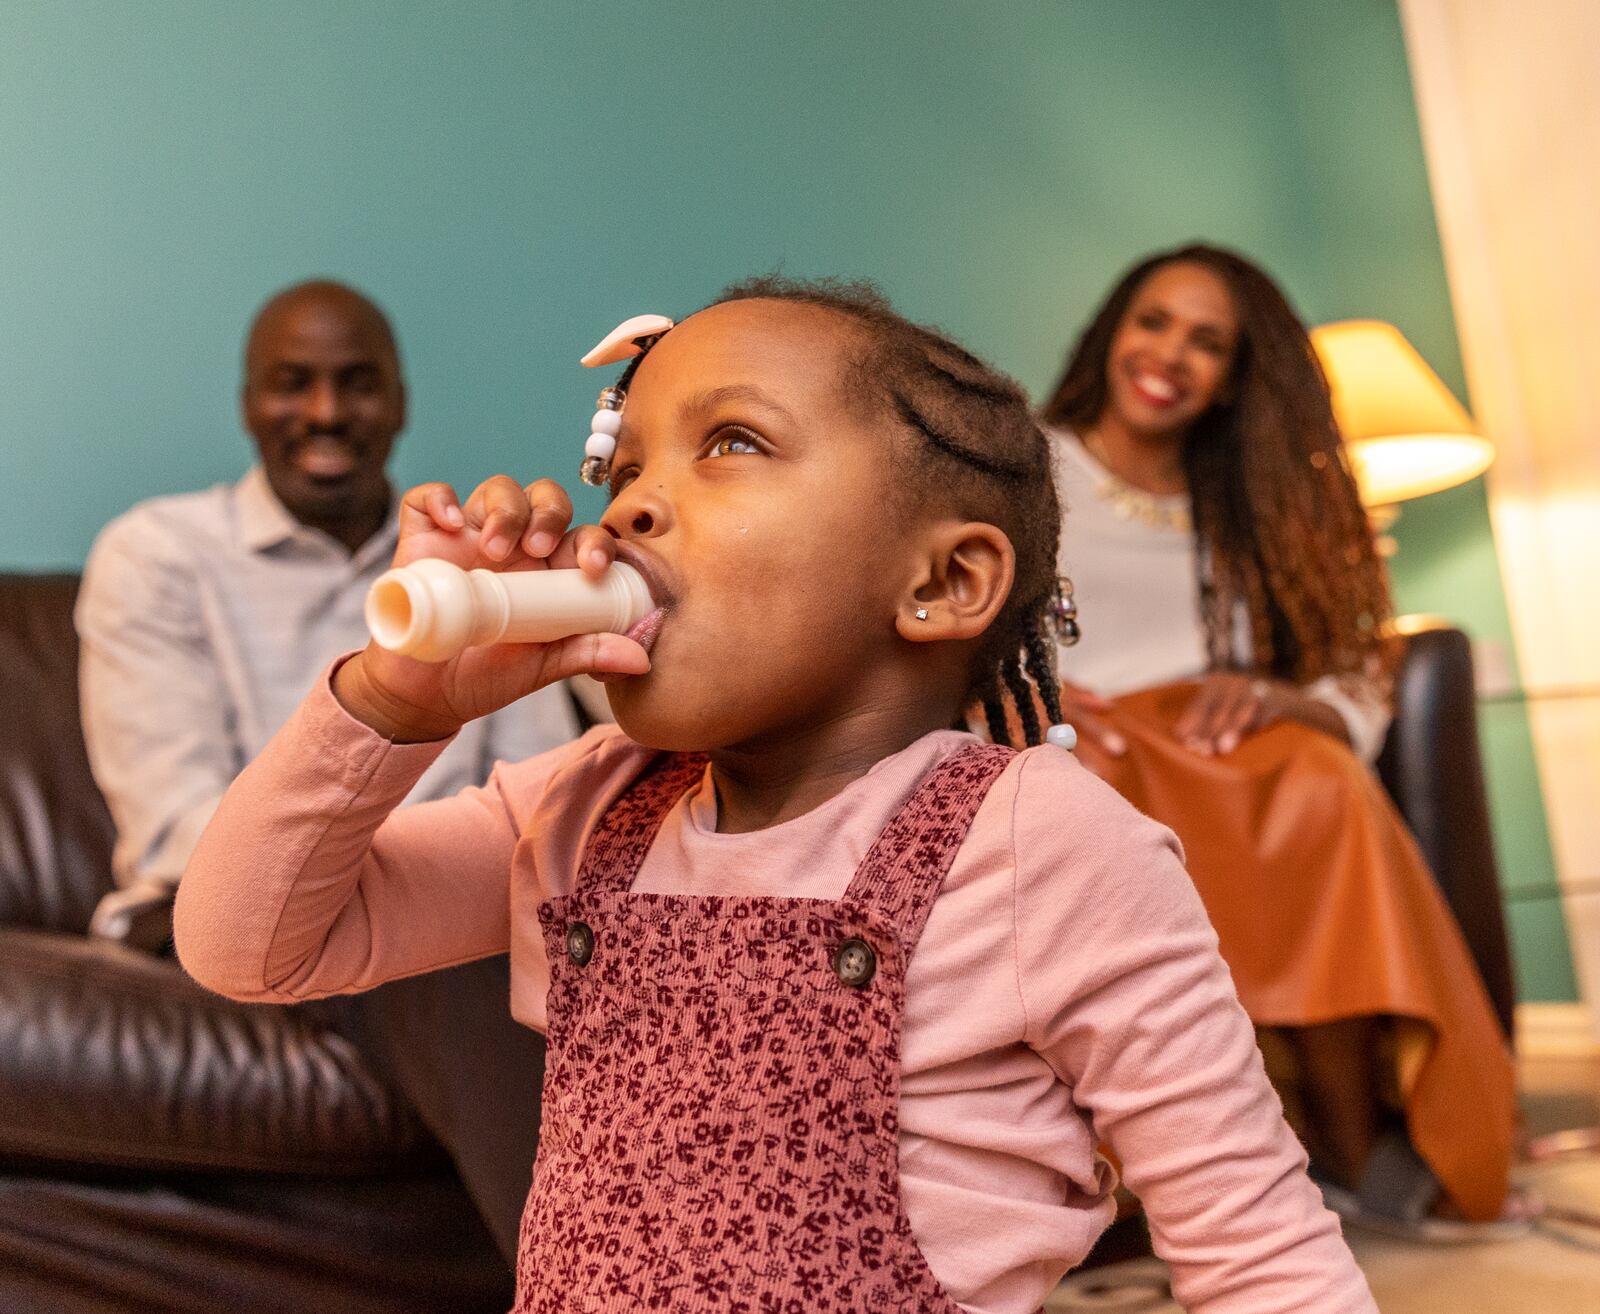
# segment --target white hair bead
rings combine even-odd
[[[590,433],[585,446],[585,456],[595,457],[602,461],[609,461],[615,452],[616,446],[616,438],[610,434],[599,430]]]
[[[1069,724],[1062,723],[1050,726],[1047,730],[1045,736],[1046,743],[1070,751],[1075,748],[1078,738],[1075,728]]]
[[[621,415],[620,411],[608,409],[600,409],[595,412],[591,420],[591,430],[595,433],[603,433],[614,437],[619,433],[621,421]]]

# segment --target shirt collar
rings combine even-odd
[[[264,551],[296,536],[296,532],[302,528],[273,492],[261,466],[257,464],[252,466],[235,487],[241,540],[246,548],[254,552]]]
[[[255,464],[235,486],[241,542],[248,551],[261,553],[292,539],[336,546],[342,554],[345,549],[326,534],[299,522],[277,497],[259,464]],[[398,497],[391,492],[389,510],[382,526],[351,558],[357,565],[364,564],[376,556],[386,557],[392,553],[398,538]]]

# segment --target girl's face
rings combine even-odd
[[[1227,402],[1240,331],[1237,311],[1227,285],[1207,267],[1190,263],[1170,263],[1156,270],[1139,286],[1113,336],[1106,361],[1107,405],[1130,432],[1145,437],[1178,437],[1214,404]]]
[[[846,351],[855,346],[852,326],[831,311],[772,300],[728,302],[698,313],[667,334],[643,360],[630,386],[612,469],[612,502],[600,522],[618,541],[619,557],[638,566],[667,608],[646,675],[618,680],[608,686],[612,709],[629,736],[655,748],[711,750],[772,740],[854,713],[884,691],[877,681],[902,648],[894,622],[914,568],[914,536],[886,508],[892,444],[880,417],[864,414],[842,386]]]

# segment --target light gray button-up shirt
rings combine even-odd
[[[392,559],[398,535],[397,500],[384,527],[353,555],[327,534],[299,523],[276,498],[259,466],[234,485],[142,502],[106,527],[91,550],[77,607],[83,727],[91,765],[117,825],[114,869],[119,885],[149,878],[176,882],[223,791],[289,717],[333,657],[367,644],[363,607],[367,589]],[[484,780],[496,759],[521,760],[569,740],[579,728],[568,695],[558,684],[465,727],[422,778],[407,801],[442,797]]]

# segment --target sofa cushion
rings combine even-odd
[[[77,683],[78,646],[71,615],[79,581],[75,575],[0,575],[0,748],[0,924],[84,933],[96,902],[112,885],[110,861],[114,832],[110,815],[90,773],[79,722]]]

